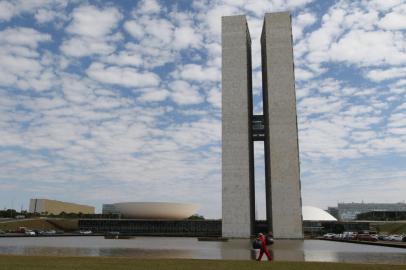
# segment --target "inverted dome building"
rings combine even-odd
[[[122,203],[107,204],[103,204],[102,214],[118,214],[123,217],[133,219],[163,220],[178,220],[185,219],[195,214],[199,208],[199,205],[191,203],[184,203],[162,202],[120,202]]]

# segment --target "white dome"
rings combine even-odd
[[[327,212],[319,208],[311,206],[303,206],[302,208],[302,212],[303,220],[306,221],[337,221],[337,219]]]
[[[187,218],[196,213],[199,207],[197,204],[187,203],[179,203],[157,202],[125,202],[121,203],[117,203],[113,204],[116,211],[120,213],[125,217],[129,218],[142,219],[183,219]]]

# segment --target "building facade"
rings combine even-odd
[[[116,214],[120,214],[120,211],[116,209],[115,205],[113,204],[103,204],[102,207],[102,213],[103,215]]]
[[[268,231],[273,231],[274,238],[285,239],[303,239],[300,182],[299,156],[294,71],[291,20],[290,14],[286,12],[265,14],[261,42],[262,64],[263,106],[264,110],[262,115],[253,115],[252,91],[251,44],[250,34],[245,16],[228,16],[222,18],[222,233],[224,237],[247,238],[254,234],[255,214],[254,165],[254,153],[253,149],[254,141],[264,141],[265,151],[265,167],[267,222]]]
[[[339,219],[338,211],[338,207],[329,207],[327,208],[329,209],[325,210],[337,219]]]
[[[113,214],[118,215],[125,218],[137,219],[158,220],[166,219],[169,220],[179,220],[186,219],[195,214],[196,214],[199,207],[199,205],[191,203],[169,202],[119,202],[121,203],[107,204],[103,204],[102,213],[106,215]]]
[[[119,232],[120,234],[124,234],[146,236],[167,236],[210,237],[217,237],[221,236],[221,220],[148,220],[126,219],[79,219],[79,226],[80,230],[90,230],[97,233]]]
[[[51,214],[58,215],[62,212],[69,213],[95,214],[95,207],[91,206],[72,203],[46,199],[34,199],[30,199],[29,211],[30,213]]]
[[[364,213],[361,213],[357,215],[357,220],[361,220],[382,221],[406,221],[406,211],[386,211],[380,210],[382,211],[372,211]]]
[[[344,221],[352,220],[356,220],[358,215],[364,213],[375,211],[395,211],[399,212],[406,211],[406,203],[338,203],[337,208],[338,215],[338,219]]]

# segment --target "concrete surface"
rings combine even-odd
[[[271,223],[274,237],[281,239],[303,239],[302,223],[300,177],[298,138],[294,72],[291,25],[291,18],[289,12],[279,12],[265,14],[263,33],[261,38],[262,58],[265,126],[266,131],[265,146],[267,207],[267,218]]]
[[[222,141],[222,233],[224,237],[237,238],[249,238],[253,230],[254,212],[254,186],[253,147],[251,133],[252,98],[251,57],[251,41],[245,16],[228,16],[222,18]]]

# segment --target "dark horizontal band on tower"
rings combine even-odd
[[[252,115],[252,121],[251,119],[252,127],[252,140],[255,141],[264,141],[265,139],[265,128],[264,115]]]

